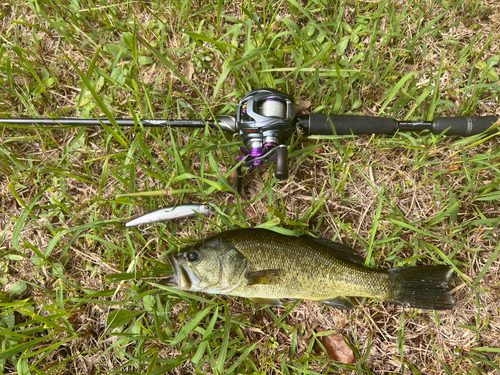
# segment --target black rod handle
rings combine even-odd
[[[431,122],[414,121],[404,122],[399,122],[390,118],[350,115],[336,115],[312,114],[307,116],[298,116],[297,121],[298,125],[307,131],[309,135],[349,135],[354,134],[358,135],[365,134],[392,134],[397,130],[414,131],[429,130],[434,134],[439,134],[443,132],[447,135],[469,136],[482,133],[486,131],[499,120],[496,116],[473,117],[455,117],[437,118]],[[495,133],[499,130],[494,129],[491,133]]]
[[[499,119],[494,116],[486,116],[482,117],[458,117],[438,118],[434,119],[433,123],[432,132],[435,134],[439,134],[446,130],[445,135],[451,135],[468,136],[482,133],[489,129],[492,125],[496,123]],[[495,133],[499,130],[495,129],[490,133]]]
[[[303,116],[298,116],[298,122],[300,126],[308,129],[309,135],[329,135],[374,134],[393,134],[397,129],[398,122],[394,119],[388,118],[366,116],[348,115],[337,115],[315,114],[311,114],[305,117]]]

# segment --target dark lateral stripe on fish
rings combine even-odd
[[[417,308],[440,310],[452,309],[455,304],[453,296],[445,289],[452,272],[451,267],[446,265],[439,265],[437,266],[404,267],[389,269],[388,272],[395,277],[401,278],[402,282],[401,291],[394,297],[394,301]]]

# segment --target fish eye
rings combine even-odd
[[[191,262],[195,262],[199,260],[200,256],[198,252],[194,250],[192,250],[188,252],[186,258],[187,256],[187,260]]]

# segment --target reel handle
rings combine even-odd
[[[288,155],[287,146],[283,144],[282,144],[278,146],[278,147],[276,155],[276,168],[275,175],[278,180],[283,180],[287,179],[289,175],[288,162]]]

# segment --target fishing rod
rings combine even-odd
[[[276,89],[264,88],[249,92],[238,104],[236,116],[219,116],[212,120],[162,120],[144,119],[140,120],[144,127],[176,127],[203,128],[208,125],[229,133],[239,133],[246,148],[239,148],[243,154],[240,158],[243,167],[254,167],[276,160],[275,175],[277,179],[283,180],[288,178],[288,152],[286,143],[294,131],[299,128],[308,135],[352,135],[375,134],[393,134],[397,131],[429,131],[434,134],[441,134],[463,136],[471,136],[488,131],[499,119],[494,116],[472,117],[441,117],[429,122],[421,121],[400,121],[390,118],[353,115],[332,115],[322,114],[296,115],[296,109],[293,97]],[[108,119],[86,119],[64,118],[42,119],[36,118],[14,119],[0,119],[0,124],[14,125],[69,126],[99,126],[116,124],[121,127],[136,126],[134,119],[116,119],[113,123]]]

